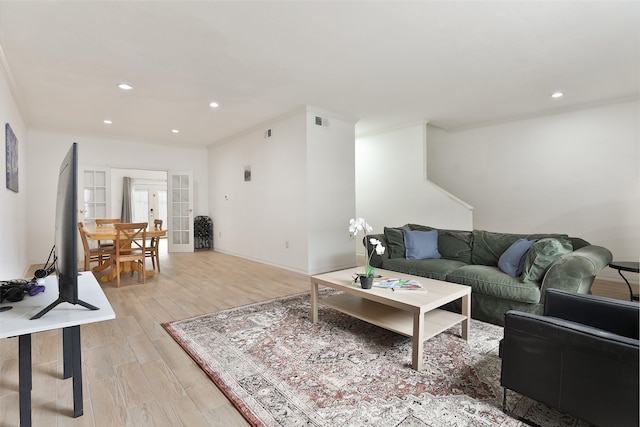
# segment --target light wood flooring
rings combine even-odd
[[[61,332],[57,331],[34,334],[33,339],[33,373],[32,410],[34,426],[218,426],[232,427],[248,425],[227,399],[163,329],[160,323],[181,319],[309,290],[308,276],[212,251],[205,251],[187,254],[161,254],[162,272],[148,279],[145,285],[138,283],[136,276],[123,275],[121,287],[116,289],[115,281],[102,286],[116,313],[116,320],[82,326],[84,416],[72,419],[72,380],[61,380],[62,366]],[[17,338],[0,340],[0,427],[19,426]],[[628,290],[623,282],[597,282],[592,289],[595,294],[628,299]]]
[[[61,380],[62,358],[61,331],[53,331],[34,334],[32,340],[33,366],[32,414],[34,426],[247,426],[245,420],[210,380],[162,328],[160,323],[181,319],[309,290],[308,276],[212,251],[204,251],[187,254],[161,254],[161,272],[148,279],[146,284],[139,284],[136,276],[123,275],[120,289],[113,282],[101,285],[116,313],[116,320],[82,326],[84,415],[75,419],[71,417],[73,408],[71,380]],[[19,426],[17,338],[0,339],[0,426]]]

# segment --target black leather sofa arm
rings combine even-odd
[[[612,333],[637,340],[639,339],[640,317],[640,311],[637,303],[591,295],[579,294],[553,289],[549,289],[545,294],[544,315],[570,321],[600,329]]]

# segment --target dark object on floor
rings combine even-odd
[[[211,219],[207,216],[196,216],[194,219],[194,250],[202,250],[204,249],[213,250],[213,223]]]
[[[501,385],[505,388],[505,398],[508,389],[543,403],[551,407],[601,427],[639,426],[639,334],[640,306],[636,303],[596,296],[572,293],[549,288],[546,294],[543,316],[527,313],[510,311],[505,314],[504,338],[501,343],[500,352],[502,359]],[[503,409],[509,413],[505,406],[503,401]]]

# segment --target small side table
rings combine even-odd
[[[640,297],[638,294],[634,294],[629,282],[626,278],[622,273],[622,271],[640,273],[640,262],[613,261],[609,265],[610,268],[616,269],[627,285],[629,289],[631,301],[639,301]]]

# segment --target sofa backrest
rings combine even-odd
[[[385,227],[384,234],[387,246],[385,258],[405,258],[405,252],[402,229],[425,231],[438,230],[438,251],[444,259],[459,261],[469,264],[496,266],[501,255],[517,240],[521,238],[533,239],[554,238],[569,241],[575,250],[590,244],[583,239],[571,237],[565,234],[518,234],[491,232],[477,229],[471,231],[439,229],[433,227],[416,224],[407,224],[401,227]]]
[[[521,238],[525,238],[529,240],[547,238],[551,238],[572,241],[567,234],[516,234],[492,232],[474,229],[472,233],[473,235],[471,257],[471,264],[482,265],[497,266],[500,256],[517,240]]]
[[[456,230],[438,229],[438,250],[443,258],[463,262],[467,264],[471,264],[472,248],[472,240],[473,236],[471,231]],[[430,231],[436,229],[431,227],[413,224],[407,224],[405,227],[411,230],[426,231]]]

